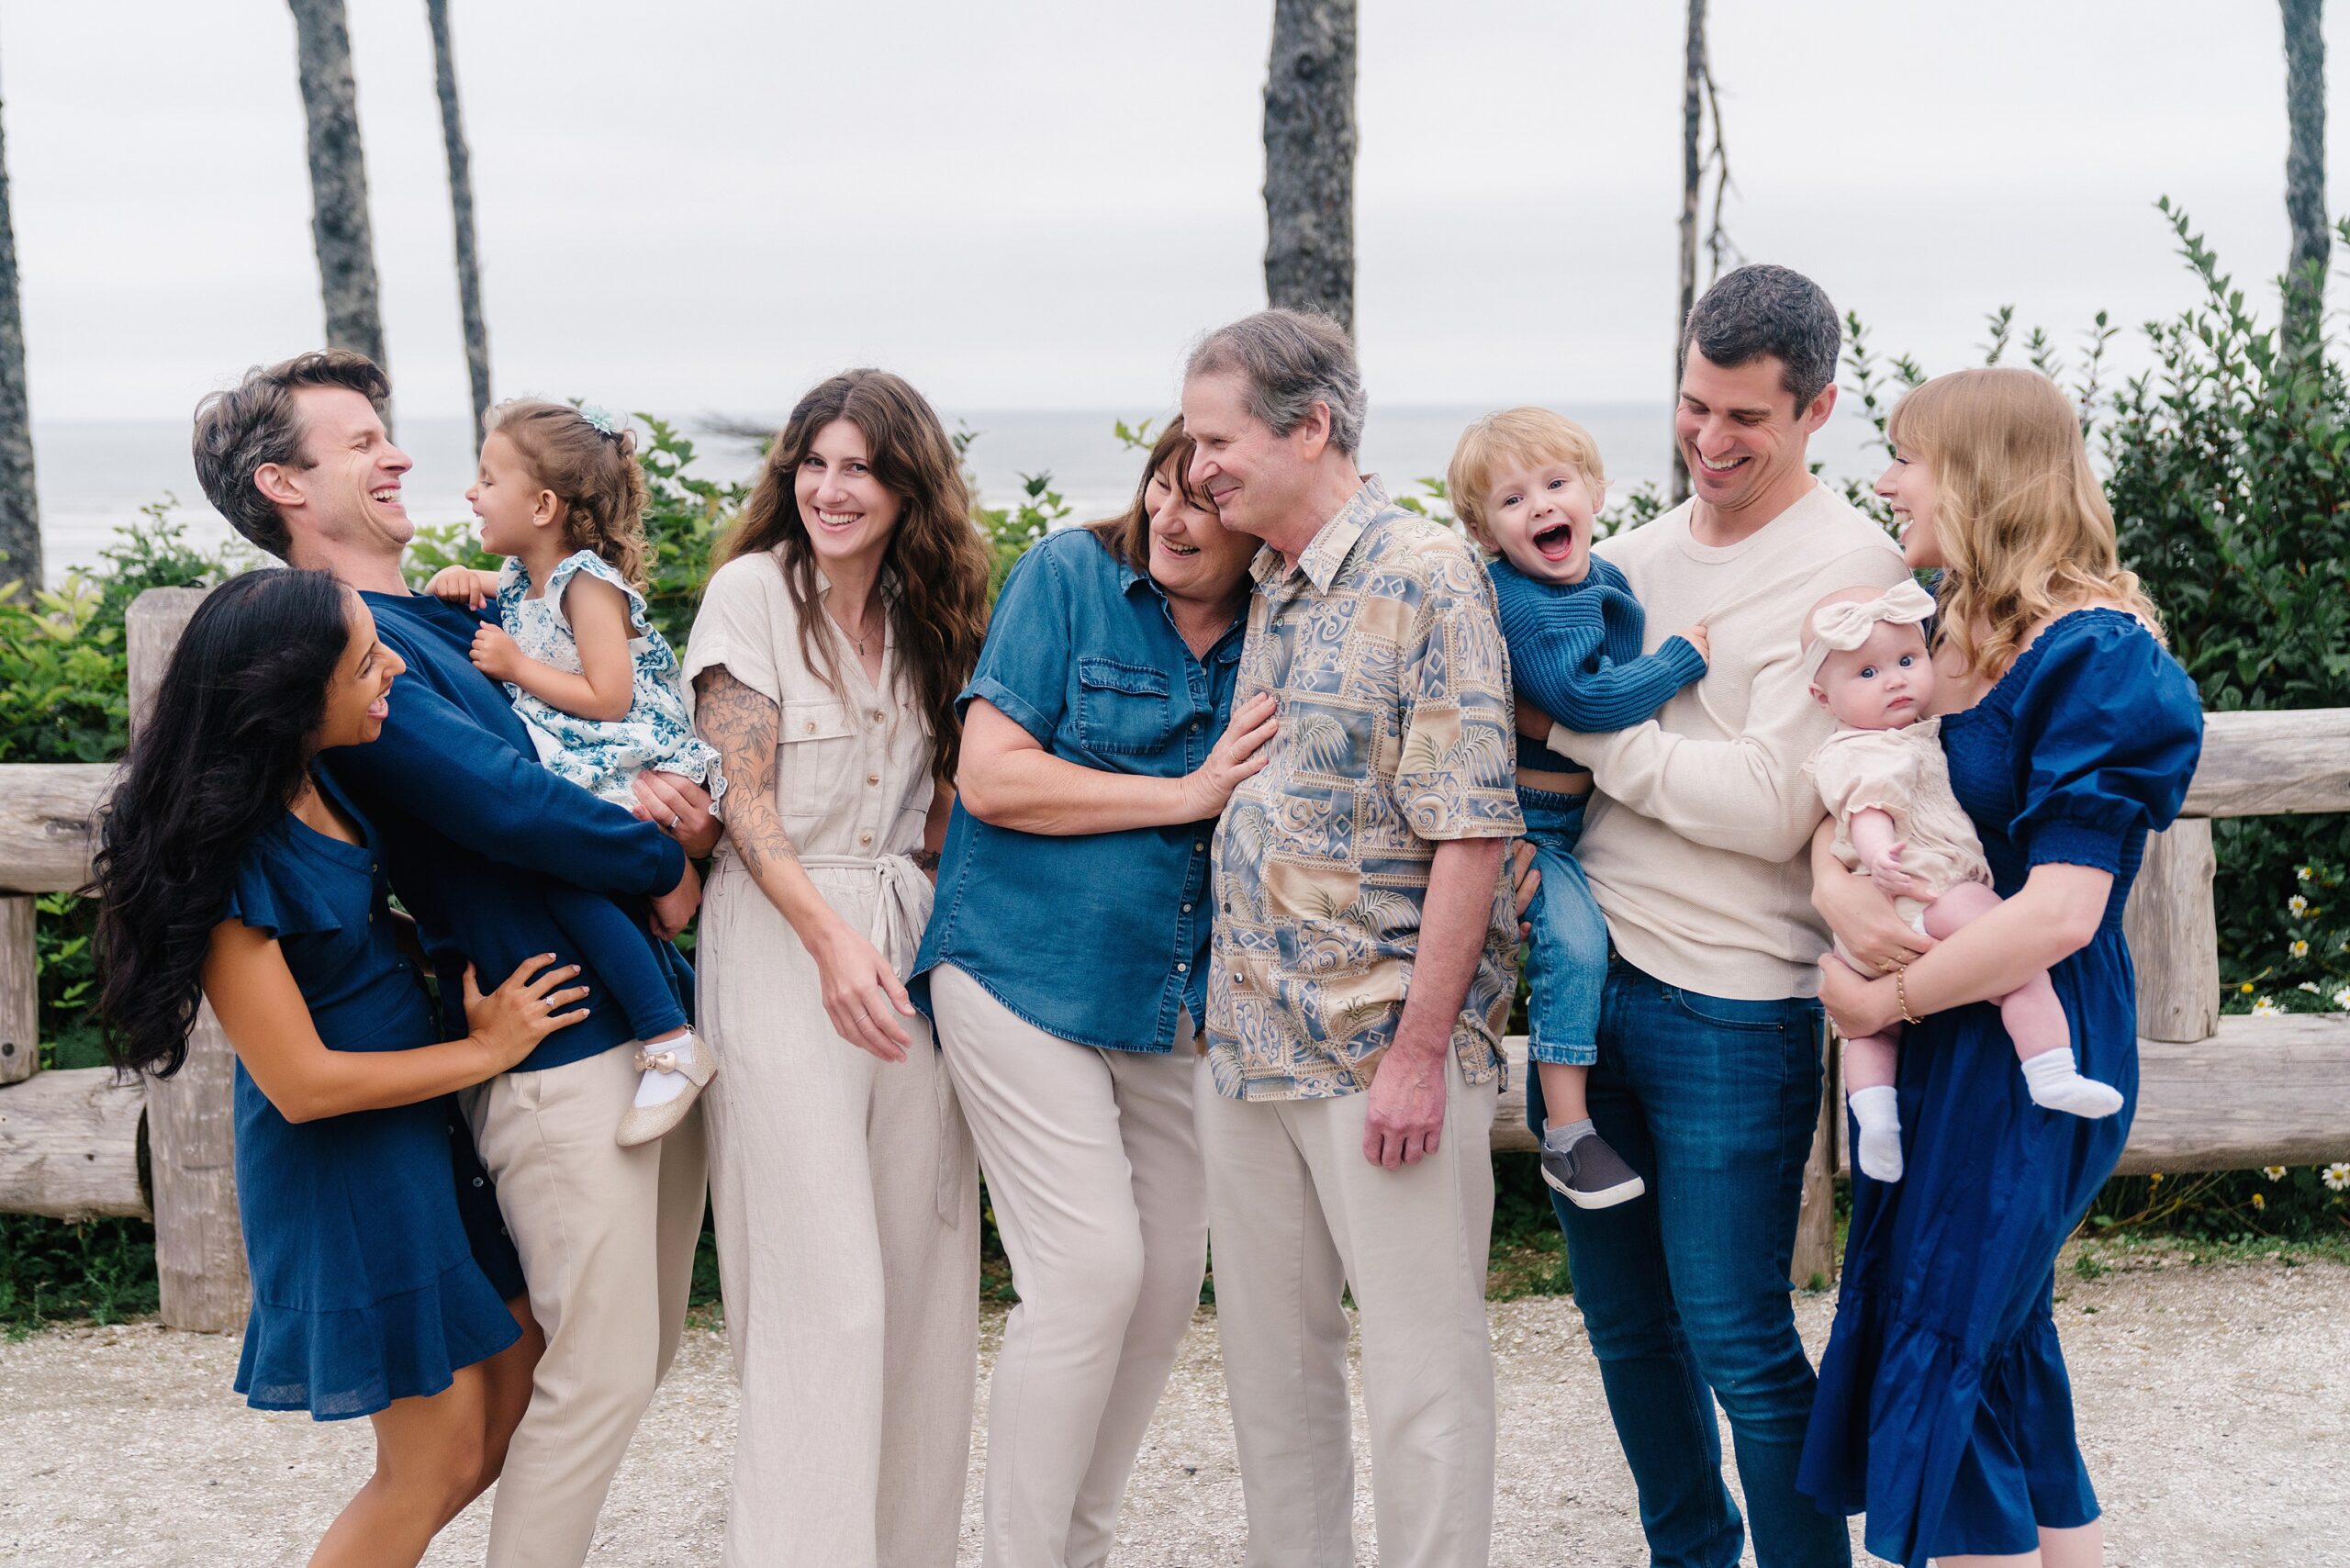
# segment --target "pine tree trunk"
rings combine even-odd
[[[287,0],[297,26],[299,82],[308,126],[308,149],[314,203],[313,231],[320,271],[328,346],[360,351],[382,365],[386,359],[349,37],[343,0]]]
[[[1322,311],[1351,331],[1354,319],[1353,171],[1358,141],[1354,105],[1358,30],[1356,0],[1277,0],[1265,99],[1266,177],[1263,191],[1269,222],[1264,276],[1271,306]]]
[[[475,448],[478,452],[491,396],[486,325],[483,311],[468,152],[462,126],[448,17],[448,0],[426,0],[435,52],[436,74],[453,211],[456,261],[473,410]]]
[[[1674,365],[1673,393],[1676,405],[1682,364],[1682,342],[1695,300],[1697,261],[1697,225],[1702,172],[1701,145],[1706,68],[1705,0],[1688,0],[1684,103],[1684,201],[1679,225],[1680,254],[1678,308],[1674,319]],[[1688,498],[1692,485],[1677,437],[1672,442],[1671,501],[1676,506]]]
[[[18,276],[4,142],[0,140],[0,583],[21,580],[27,597],[45,585],[30,427]]]
[[[2288,105],[2290,137],[2287,164],[2287,208],[2293,234],[2285,290],[2285,337],[2288,344],[2314,342],[2321,334],[2324,274],[2331,252],[2324,185],[2324,47],[2322,30],[2322,0],[2281,0],[2288,73]]]

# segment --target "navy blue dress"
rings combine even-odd
[[[235,1171],[253,1296],[235,1387],[253,1406],[336,1419],[376,1413],[397,1398],[435,1394],[450,1386],[455,1370],[496,1355],[520,1335],[504,1299],[523,1294],[521,1271],[453,1097],[292,1124],[272,1105],[239,1061],[235,1074]],[[322,1042],[332,1050],[402,1050],[437,1039],[429,994],[397,942],[375,830],[331,784],[325,786],[364,834],[364,846],[320,834],[288,812],[256,840],[239,867],[225,914],[276,938]]]
[[[1824,1359],[1797,1484],[1826,1510],[1866,1513],[1865,1543],[1878,1556],[1916,1568],[1930,1557],[2034,1551],[2038,1529],[2083,1527],[2100,1511],[2076,1444],[2070,1388],[2052,1314],[2054,1260],[2116,1164],[2134,1114],[2138,1079],[2134,969],[2122,934],[2122,909],[2149,832],[2176,817],[2199,756],[2202,711],[2187,674],[2132,616],[2099,608],[2072,612],[2050,624],[1974,709],[1944,717],[1942,733],[1955,794],[1978,830],[2000,895],[2014,897],[2036,864],[2078,864],[2114,873],[2109,902],[2092,942],[2052,969],[2084,1075],[2120,1089],[2125,1104],[2116,1116],[2088,1120],[2033,1105],[1997,1008],[1982,1002],[1932,1015],[1903,1035],[1897,1086],[1907,1169],[1891,1185],[1854,1173],[1852,1220],[1836,1320]]]

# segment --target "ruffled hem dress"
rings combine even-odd
[[[1797,1484],[1826,1511],[1866,1514],[1864,1541],[1874,1555],[1916,1568],[1934,1557],[2034,1551],[2040,1528],[2079,1528],[2099,1513],[2076,1440],[2071,1394],[2052,1308],[2055,1256],[2117,1163],[2133,1117],[2138,1081],[2134,976],[2121,914],[2148,834],[2176,818],[2200,752],[2200,700],[2186,673],[2132,616],[2099,608],[2072,612],[2051,623],[1974,709],[1944,717],[1941,730],[1953,790],[1978,832],[1998,893],[2012,898],[2037,864],[2093,866],[2115,876],[2103,920],[2091,943],[2051,969],[2085,1075],[2120,1089],[2126,1102],[2118,1115],[2089,1120],[2032,1104],[1996,1007],[1982,1002],[1935,1014],[1904,1032],[1897,1084],[1907,1173],[1891,1185],[1857,1172],[1838,1311],[1822,1364]]]
[[[530,577],[519,560],[509,557],[501,567],[494,605],[498,620],[524,655],[565,673],[581,673],[581,660],[562,603],[572,579],[583,574],[611,584],[626,597],[631,622],[633,682],[630,711],[617,721],[587,720],[556,709],[509,682],[505,684],[517,713],[526,723],[542,763],[553,773],[625,807],[634,802],[631,783],[645,768],[679,775],[703,786],[716,806],[726,790],[717,754],[694,730],[674,650],[651,622],[645,599],[618,571],[592,552],[582,550],[558,563],[540,595],[532,596]]]
[[[496,1355],[520,1337],[506,1300],[525,1294],[520,1267],[453,1096],[297,1124],[285,1119],[239,1062],[234,1077],[235,1170],[252,1297],[235,1386],[255,1408],[308,1411],[320,1421],[374,1414],[398,1398],[436,1394],[449,1387],[456,1370]],[[396,940],[376,833],[338,791],[334,800],[364,829],[364,844],[352,844],[314,830],[288,812],[258,837],[239,867],[224,914],[276,938],[322,1042],[332,1050],[411,1049],[438,1038],[425,986]]]

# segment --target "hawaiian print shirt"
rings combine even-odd
[[[1259,555],[1233,710],[1261,690],[1276,696],[1281,723],[1266,767],[1240,785],[1221,817],[1214,842],[1214,920],[1207,994],[1208,1054],[1217,1092],[1233,1099],[1328,1099],[1366,1090],[1397,1025],[1409,984],[1436,842],[1519,834],[1510,675],[1489,578],[1475,551],[1440,524],[1397,508],[1371,476],[1290,565],[1268,546]],[[1498,881],[1476,972],[1451,1037],[1465,1081],[1483,1084],[1503,1076],[1500,1037],[1515,991],[1517,936],[1505,871]]]

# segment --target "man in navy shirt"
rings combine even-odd
[[[416,920],[455,1034],[464,1030],[456,980],[470,960],[483,976],[502,975],[536,952],[576,962],[547,905],[549,883],[559,880],[612,897],[666,935],[692,917],[699,890],[687,854],[708,854],[719,832],[699,790],[670,776],[639,786],[647,821],[545,772],[504,690],[470,664],[475,615],[408,589],[399,563],[414,530],[399,498],[409,458],[393,444],[380,417],[390,390],[385,374],[363,354],[327,350],[251,371],[235,388],[206,398],[196,414],[195,465],[208,498],[245,538],[294,566],[329,571],[364,596],[383,640],[408,663],[378,741],[333,752],[326,764],[378,825],[394,889]],[[590,1017],[551,1036],[513,1071],[472,1092],[467,1112],[528,1280],[532,1315],[546,1338],[525,1413],[503,1462],[487,1551],[493,1568],[581,1563],[613,1471],[677,1343],[704,1202],[707,1147],[698,1114],[654,1144],[623,1149],[613,1137],[636,1081],[628,1025],[617,1007],[598,1007],[599,976],[588,969]],[[673,950],[648,929],[646,939],[687,991],[691,979]]]

